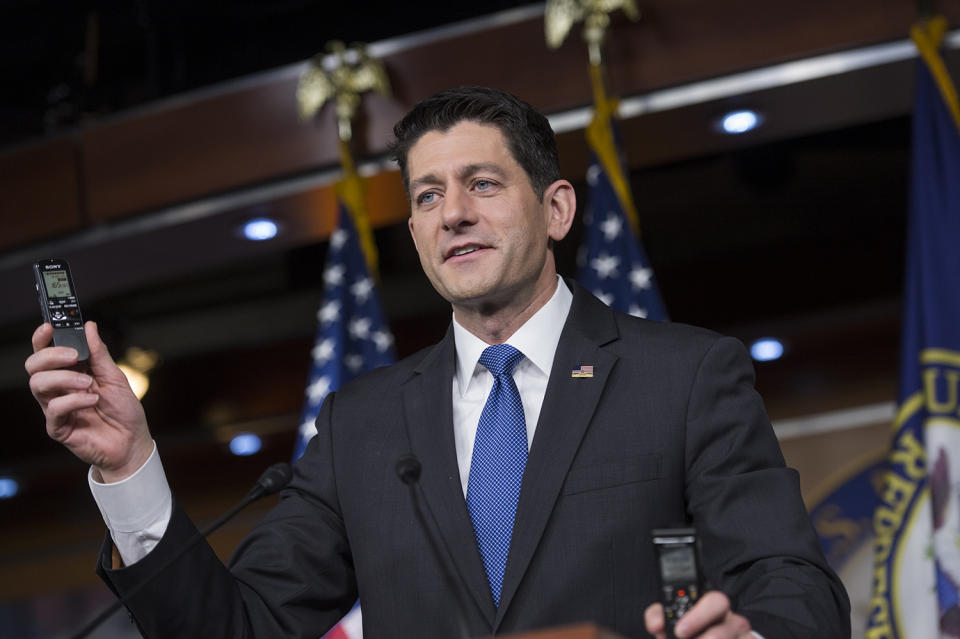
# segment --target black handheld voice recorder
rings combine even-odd
[[[681,616],[693,606],[703,593],[703,582],[700,566],[696,532],[694,528],[670,528],[651,530],[653,544],[658,554],[661,589],[661,601],[663,605],[666,624],[667,636],[671,639],[675,638],[674,627]]]
[[[44,321],[53,325],[53,345],[72,347],[78,351],[80,364],[89,360],[89,351],[85,336],[82,316],[73,279],[67,261],[60,259],[47,259],[33,264],[35,284]]]

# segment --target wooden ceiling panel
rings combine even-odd
[[[337,164],[334,123],[328,108],[310,125],[297,120],[294,97],[298,67],[291,67],[217,90],[190,95],[85,128],[80,136],[90,219],[102,221]],[[612,89],[623,95],[633,95],[688,82],[830,51],[906,37],[914,13],[913,2],[858,0],[844,2],[770,3],[753,0],[730,3],[661,0],[644,3],[644,16],[637,24],[618,17],[609,36],[608,57]],[[549,51],[544,44],[542,18],[537,17],[492,28],[408,44],[383,57],[395,91],[393,98],[366,95],[357,149],[360,156],[383,155],[394,123],[414,102],[442,88],[467,84],[498,86],[519,95],[547,113],[590,104],[584,47],[577,27],[558,51]],[[960,8],[952,4],[946,13],[960,22]]]

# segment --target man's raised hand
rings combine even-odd
[[[104,482],[119,481],[134,473],[151,456],[153,445],[142,406],[132,391],[125,377],[112,359],[93,322],[86,322],[84,329],[90,351],[89,374],[68,369],[77,363],[77,352],[73,348],[50,346],[53,332],[51,325],[46,323],[37,328],[32,338],[33,353],[24,363],[30,378],[31,391],[45,413],[47,435],[65,446],[79,458],[93,466]]]

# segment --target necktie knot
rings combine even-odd
[[[523,353],[508,344],[497,344],[486,348],[481,355],[478,362],[485,367],[495,377],[502,375],[512,375],[514,369],[524,357]]]

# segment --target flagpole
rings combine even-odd
[[[374,240],[366,203],[364,184],[356,170],[354,161],[349,146],[349,141],[341,138],[339,142],[339,149],[341,164],[344,174],[343,179],[334,184],[334,190],[338,198],[347,204],[347,209],[353,220],[370,275],[379,282],[378,253]]]
[[[954,122],[960,132],[960,99],[944,62],[938,50],[947,29],[946,19],[941,15],[934,16],[921,14],[921,20],[911,28],[911,36],[923,60],[934,79],[935,83]]]
[[[600,53],[592,54],[589,69],[594,99],[594,116],[586,130],[586,135],[610,179],[635,237],[640,238],[640,232],[638,216],[621,159],[617,154],[617,145],[611,123],[616,116],[618,101],[607,94],[603,76],[605,71]],[[599,50],[599,42],[595,46]],[[595,48],[591,44],[590,51]],[[593,62],[595,55],[597,62]]]
[[[612,120],[616,117],[618,102],[608,94],[604,79],[603,46],[610,23],[610,13],[620,8],[633,21],[639,20],[640,16],[635,0],[621,0],[617,3],[606,0],[578,0],[572,3],[564,0],[548,0],[545,12],[545,33],[548,46],[555,49],[559,47],[574,24],[580,20],[584,22],[583,37],[587,45],[590,78],[594,105],[594,116],[586,131],[587,139],[611,182],[627,221],[635,237],[639,239],[640,235],[638,216],[624,168],[617,152],[618,145],[614,135]]]
[[[623,162],[620,156],[614,126],[619,102],[608,94],[604,80],[605,68],[601,49],[610,23],[609,13],[621,7],[631,20],[640,19],[635,0],[548,0],[545,15],[545,31],[548,47],[558,48],[573,25],[580,20],[584,21],[583,36],[588,46],[589,71],[594,103],[594,115],[585,132],[593,159],[587,173],[589,195],[584,220],[585,230],[578,258],[578,281],[602,301],[617,310],[636,316],[660,321],[669,319],[647,256],[640,240],[638,217]]]

